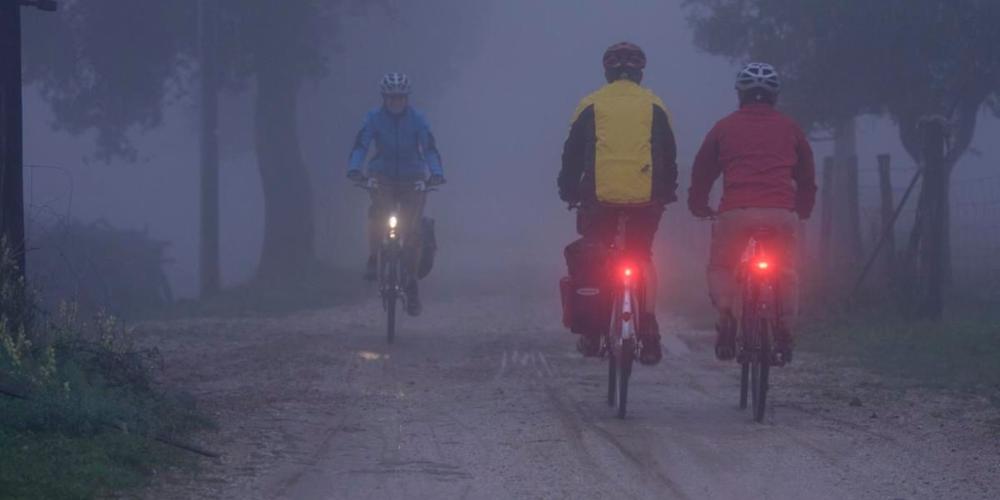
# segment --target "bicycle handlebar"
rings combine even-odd
[[[405,186],[412,187],[419,192],[434,192],[439,190],[436,186],[430,186],[424,181],[390,182],[384,183],[376,181],[372,182],[373,178],[366,178],[361,181],[354,182],[354,186],[365,191],[372,192],[382,189],[387,186],[394,187],[403,187]]]

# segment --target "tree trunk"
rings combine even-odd
[[[948,123],[951,127],[950,134],[942,128],[942,148],[940,161],[943,166],[939,177],[940,181],[941,226],[940,230],[942,261],[942,284],[947,285],[952,279],[950,180],[955,167],[970,145],[974,135],[979,108],[985,98],[980,96],[970,96],[959,103]],[[899,125],[900,138],[908,154],[921,166],[926,169],[928,165],[925,157],[927,150],[925,125],[927,116],[914,111],[906,113],[896,113],[896,118]],[[927,235],[928,213],[933,210],[929,205],[935,202],[926,189],[927,181],[926,175],[918,202],[917,215],[904,261],[907,273],[912,273],[924,267],[917,267],[918,255]],[[952,139],[948,145],[943,135],[950,135]]]
[[[918,312],[920,316],[936,320],[941,318],[943,310],[943,290],[945,283],[945,246],[947,242],[945,238],[947,210],[946,212],[948,171],[945,161],[945,135],[944,124],[937,120],[927,120],[922,127],[924,145],[925,175],[922,193],[925,199],[923,222],[925,226],[923,233],[925,239],[921,246],[921,269],[925,279],[925,294]]]
[[[896,268],[896,253],[894,227],[895,202],[892,188],[891,173],[891,158],[889,154],[878,155],[878,167],[880,190],[881,238],[884,238],[883,259],[883,274],[887,288],[893,288],[895,284]]]
[[[221,278],[220,268],[219,205],[219,158],[217,128],[218,124],[218,103],[217,56],[215,38],[217,13],[214,3],[207,0],[201,0],[199,8],[201,99],[201,125],[200,248],[200,290],[202,298],[213,295],[219,291]]]
[[[834,149],[831,197],[832,210],[831,219],[831,228],[832,246],[830,250],[831,265],[834,270],[833,276],[845,277],[852,275],[862,259],[861,230],[859,210],[858,175],[858,163],[856,151],[856,134],[855,119],[850,119],[837,124],[834,131]]]
[[[0,173],[0,222],[2,226],[2,237],[14,255],[20,277],[25,275],[25,243],[23,189],[23,157],[22,104],[20,2],[14,1],[0,2],[0,83],[0,128],[0,159],[2,166]]]
[[[297,130],[297,97],[299,89],[299,80],[265,57],[257,57],[255,70],[257,86],[255,128],[256,151],[265,204],[264,234],[261,257],[258,269],[258,278],[269,281],[283,281],[299,279],[316,263],[314,245],[315,233],[313,207],[308,173],[301,154]]]

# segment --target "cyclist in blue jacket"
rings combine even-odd
[[[409,105],[410,81],[403,73],[389,73],[383,77],[380,86],[384,104],[368,113],[356,138],[351,154],[347,176],[352,181],[370,185],[372,196],[368,228],[370,251],[365,271],[365,279],[374,280],[376,276],[376,257],[383,223],[398,203],[400,209],[398,214],[399,224],[406,232],[407,262],[409,281],[406,286],[407,300],[407,313],[417,316],[421,311],[417,283],[417,270],[420,259],[420,223],[426,198],[425,188],[445,183],[440,155],[430,128],[424,116]],[[363,170],[372,142],[376,151],[367,165],[367,176]]]

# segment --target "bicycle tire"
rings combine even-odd
[[[761,320],[758,333],[758,348],[755,353],[755,356],[751,364],[751,371],[753,402],[753,417],[754,421],[759,423],[763,421],[766,410],[766,400],[768,389],[768,385],[770,361],[770,346],[768,340],[766,321]]]
[[[616,403],[617,391],[617,372],[616,359],[614,353],[609,353],[608,358],[608,364],[609,368],[608,375],[608,383],[607,402],[609,406],[614,407]]]
[[[621,326],[619,320],[620,316],[621,306],[619,299],[619,294],[616,293],[613,298],[613,303],[607,339],[607,352],[609,365],[608,380],[608,405],[613,408],[617,406],[618,388],[618,376],[620,368],[618,361],[619,352],[615,346],[616,339],[620,338],[620,330]]]
[[[748,402],[750,365],[748,361],[741,361],[741,382],[740,393],[739,408],[742,410],[747,408]]]
[[[634,359],[635,343],[635,339],[629,339],[623,342],[620,355],[621,359],[618,375],[617,399],[616,404],[618,418],[624,419],[627,411],[628,391],[628,386]]]
[[[396,332],[396,328],[398,293],[397,294],[398,284],[398,263],[394,257],[392,262],[389,263],[389,284],[385,299],[385,305],[387,317],[387,343],[390,344],[394,343]]]

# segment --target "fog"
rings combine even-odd
[[[731,86],[736,64],[696,49],[681,1],[579,1],[477,0],[457,19],[448,18],[451,11],[428,5],[401,22],[388,20],[377,11],[347,19],[331,53],[332,69],[327,77],[307,84],[300,95],[300,138],[316,201],[319,257],[334,267],[360,271],[367,250],[362,223],[368,204],[365,193],[352,188],[344,177],[349,149],[364,112],[380,104],[376,83],[383,72],[399,70],[412,74],[415,90],[411,104],[426,113],[435,132],[449,183],[431,196],[427,212],[438,220],[440,259],[431,283],[438,291],[491,282],[497,287],[547,287],[555,295],[555,280],[563,272],[562,247],[574,237],[573,216],[556,197],[555,179],[571,115],[579,99],[604,83],[600,60],[604,47],[625,39],[643,46],[650,62],[643,83],[662,97],[672,114],[678,145],[681,174],[680,202],[670,206],[660,229],[656,252],[668,286],[700,274],[708,226],[694,222],[683,203],[691,160],[711,124],[737,107]],[[139,161],[92,162],[93,135],[73,136],[52,131],[53,113],[34,87],[25,94],[25,163],[30,166],[25,175],[29,218],[42,221],[69,216],[86,221],[104,220],[119,228],[147,228],[152,237],[170,242],[168,274],[177,297],[194,297],[198,288],[198,148],[196,100],[188,97],[169,104],[163,127],[134,135]],[[251,138],[252,127],[247,95],[227,95],[222,102],[222,247],[224,284],[234,285],[252,278],[261,247],[263,204]],[[862,185],[874,185],[875,154],[891,153],[896,161],[895,185],[906,183],[910,161],[899,142],[894,124],[883,118],[864,118],[859,121],[858,151],[862,164]],[[1000,130],[996,120],[983,115],[972,148],[956,170],[956,179],[994,176],[1000,145],[991,140]],[[436,54],[410,52],[445,24],[471,26],[460,38],[461,54],[448,69],[426,69]],[[830,153],[830,142],[816,141],[817,159]]]

